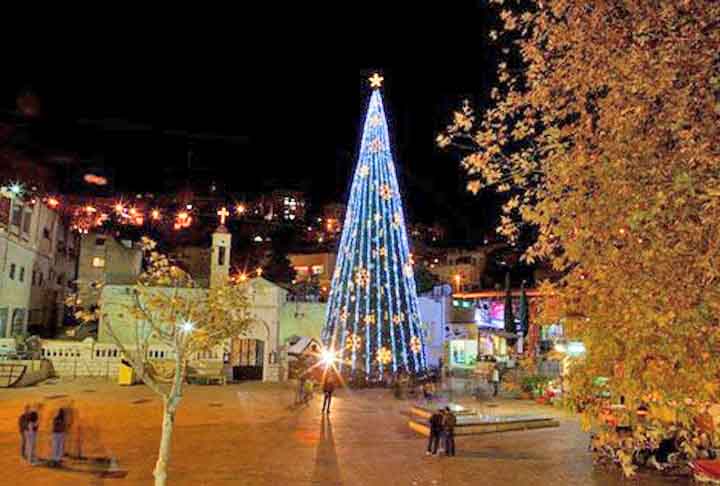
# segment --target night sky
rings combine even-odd
[[[240,31],[254,22],[245,16],[232,32],[219,23],[217,37],[191,44],[116,45],[99,58],[64,57],[43,65],[44,70],[16,68],[0,81],[0,111],[6,118],[19,91],[28,86],[40,99],[41,115],[30,130],[43,144],[80,155],[85,165],[113,167],[115,187],[120,190],[161,191],[169,171],[182,175],[191,149],[193,167],[207,167],[219,174],[232,191],[256,191],[276,187],[305,189],[314,204],[345,199],[357,153],[363,116],[370,95],[365,78],[376,69],[386,77],[384,93],[400,181],[410,221],[438,221],[450,227],[452,239],[480,238],[496,224],[497,200],[490,195],[467,195],[457,153],[443,153],[433,141],[463,98],[469,97],[482,107],[495,80],[496,47],[490,48],[484,40],[494,14],[480,2],[458,1],[440,11],[434,6],[413,5],[412,13],[403,8],[364,4],[331,13],[339,19],[355,19],[358,25],[347,26],[324,19],[328,12],[284,11],[282,19],[258,12],[259,19],[272,20],[262,36]]]

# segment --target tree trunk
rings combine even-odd
[[[165,486],[167,479],[167,468],[169,463],[171,448],[172,437],[174,428],[175,417],[177,406],[175,399],[170,398],[164,400],[163,411],[163,421],[162,432],[158,456],[154,472],[155,482],[155,486]]]

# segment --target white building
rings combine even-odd
[[[279,336],[280,310],[286,299],[286,290],[262,278],[255,278],[250,283],[251,314],[254,318],[253,324],[239,336],[229,339],[225,346],[226,363],[232,374],[231,379],[243,380],[282,381],[286,373],[281,362]],[[114,333],[122,343],[132,345],[135,341],[136,325],[127,311],[132,293],[132,284],[116,285],[110,284],[103,287],[100,302],[102,316],[99,327],[98,342],[103,345],[112,345],[114,341],[103,321],[106,317],[112,320]],[[228,280],[230,266],[231,236],[224,226],[220,226],[212,236],[209,282],[209,286],[222,285]],[[182,292],[207,292],[206,288],[179,289]],[[212,359],[223,359],[222,355]]]
[[[68,290],[68,284],[75,281],[78,250],[77,236],[63,223],[60,213],[36,199],[26,201],[9,190],[0,191],[0,337],[22,336],[30,332],[34,333],[51,334],[62,323],[65,296]]]
[[[434,367],[440,365],[440,359],[445,359],[445,344],[449,322],[452,310],[452,292],[449,286],[438,286],[430,293],[418,297],[419,312],[424,332],[424,338],[426,349],[426,357],[428,365]]]

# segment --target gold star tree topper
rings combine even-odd
[[[382,87],[382,84],[384,80],[384,77],[380,75],[380,74],[376,72],[369,78],[368,79],[370,83],[370,87],[374,89],[378,89]]]

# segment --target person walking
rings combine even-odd
[[[324,381],[323,387],[324,397],[322,411],[324,413],[330,414],[330,409],[332,397],[335,389],[335,383],[334,379],[332,375],[327,375]]]
[[[497,365],[493,366],[492,373],[492,377],[491,379],[493,387],[493,397],[497,397],[499,392],[500,380],[500,375],[499,370]]]
[[[20,455],[23,459],[25,456],[25,446],[26,448],[25,431],[29,422],[30,409],[29,405],[25,405],[23,412],[18,419],[18,425],[20,436],[21,443],[20,450]]]
[[[298,390],[297,391],[296,404],[301,404],[305,403],[305,386],[307,379],[305,373],[302,373],[299,378]]]
[[[65,414],[65,410],[61,408],[53,419],[52,438],[52,448],[51,465],[56,467],[59,466],[62,461],[64,454],[65,437],[67,430],[67,422]]]
[[[39,416],[37,410],[30,410],[25,423],[24,436],[24,458],[32,465],[37,465],[36,456],[36,449],[37,433],[39,426]]]
[[[429,420],[430,434],[427,448],[426,455],[437,455],[438,446],[443,425],[443,415],[441,410],[436,410],[431,416]]]
[[[445,452],[447,456],[455,456],[455,440],[454,431],[456,423],[456,418],[454,414],[447,406],[443,415],[443,428],[445,444]]]

